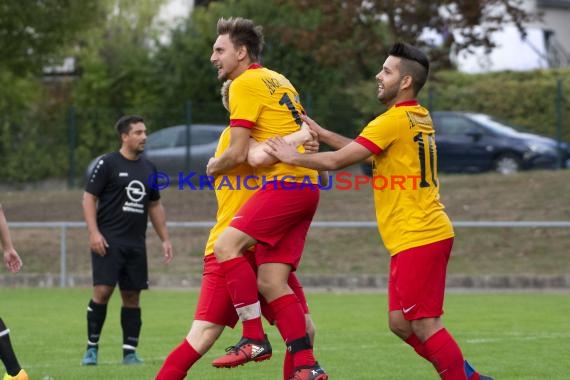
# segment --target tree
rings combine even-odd
[[[433,73],[443,68],[451,68],[450,53],[457,53],[481,46],[489,50],[495,48],[489,35],[509,22],[515,25],[524,33],[523,25],[536,17],[524,12],[521,0],[435,0],[431,1],[407,0],[273,0],[280,8],[292,7],[296,16],[285,25],[270,27],[277,29],[282,41],[295,50],[309,54],[323,71],[333,70],[340,85],[328,89],[326,98],[332,101],[342,99],[342,105],[358,110],[350,122],[338,126],[332,114],[325,118],[325,124],[348,135],[352,134],[383,109],[375,99],[373,76],[378,72],[391,45],[396,41],[408,42],[423,48],[430,56]],[[425,38],[427,32],[441,36],[441,43],[436,43]],[[331,120],[332,124],[326,124],[327,119]]]
[[[104,17],[103,8],[100,1],[94,0],[71,1],[67,0],[3,0],[0,4],[0,68],[7,69],[19,75],[23,75],[28,72],[33,72],[39,75],[43,66],[50,62],[56,62],[57,54],[62,48],[74,43],[78,33],[98,22]]]
[[[76,54],[80,75],[75,84],[73,91],[73,103],[77,110],[76,124],[78,145],[77,156],[79,167],[83,168],[92,158],[109,150],[116,149],[117,139],[113,126],[118,117],[128,113],[136,113],[146,117],[152,114],[162,94],[154,92],[155,82],[160,81],[160,73],[153,71],[152,64],[153,56],[157,50],[158,39],[164,31],[161,25],[155,24],[155,18],[165,0],[110,0],[105,23],[94,26],[83,34],[80,47]]]
[[[431,1],[411,0],[333,0],[325,2],[318,0],[275,0],[280,4],[287,4],[295,6],[301,14],[317,10],[321,13],[317,25],[291,30],[287,38],[304,51],[313,50],[320,63],[327,64],[335,64],[337,57],[342,57],[344,62],[366,75],[370,73],[372,63],[376,70],[379,65],[378,57],[383,57],[391,44],[398,40],[429,48],[432,61],[436,67],[450,68],[449,55],[451,51],[459,52],[482,46],[489,50],[495,47],[489,36],[507,23],[515,24],[523,34],[524,24],[536,18],[522,9],[522,0],[435,0]],[[437,45],[424,38],[426,32],[436,33],[441,37],[443,42]]]
[[[3,158],[3,164],[0,168],[0,175],[4,181],[26,181],[61,175],[67,159],[65,147],[67,143],[65,124],[57,110],[57,101],[51,97],[42,81],[42,72],[47,67],[61,63],[61,58],[66,56],[70,48],[76,46],[82,31],[90,27],[104,18],[103,1],[93,0],[74,1],[64,0],[3,0],[0,5],[0,154]]]
[[[325,67],[318,62],[312,51],[300,51],[287,37],[290,30],[298,26],[307,27],[318,21],[320,10],[301,13],[294,6],[287,4],[281,5],[272,0],[263,2],[256,0],[228,0],[211,2],[207,7],[196,8],[187,22],[172,33],[171,43],[161,47],[153,59],[153,73],[160,73],[160,80],[153,80],[153,91],[162,95],[158,101],[165,110],[185,100],[191,100],[194,105],[192,109],[194,122],[227,122],[227,116],[219,100],[219,82],[216,78],[216,72],[209,60],[213,43],[216,37],[216,23],[219,18],[237,15],[251,19],[264,27],[265,45],[262,63],[267,66],[286,75],[297,88],[307,109],[321,116],[323,121],[330,121],[333,128],[339,130],[350,125],[355,112],[351,100],[338,96],[337,89],[343,87],[347,77],[338,65]]]
[[[493,47],[488,35],[508,20],[521,27],[530,17],[521,9],[519,0],[329,0],[196,0],[196,7],[186,22],[168,31],[168,25],[156,25],[155,17],[165,0],[3,0],[0,4],[0,152],[10,163],[0,168],[0,174],[25,181],[39,174],[20,170],[19,162],[40,162],[41,175],[52,175],[56,169],[64,173],[67,160],[67,127],[63,114],[56,115],[39,85],[38,77],[42,69],[66,54],[76,57],[79,77],[72,81],[72,101],[77,110],[76,117],[79,168],[95,156],[116,146],[112,124],[120,114],[139,113],[145,116],[150,130],[188,121],[186,102],[192,101],[192,121],[197,122],[224,122],[228,117],[219,100],[219,83],[209,60],[218,17],[240,16],[252,19],[263,26],[266,42],[262,63],[286,75],[299,90],[305,107],[326,126],[347,135],[354,135],[379,107],[374,99],[374,91],[362,83],[371,83],[389,48],[396,39],[426,46],[436,67],[449,67],[449,54],[452,49],[462,51],[474,46]],[[445,36],[441,45],[421,38],[427,29]],[[162,36],[171,31],[169,42],[165,43]],[[363,108],[363,98],[371,100],[371,105]]]

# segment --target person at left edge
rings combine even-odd
[[[21,368],[11,342],[10,335],[10,329],[7,327],[2,318],[0,318],[0,359],[4,365],[6,372],[2,379],[5,380],[28,380],[28,375],[25,370]],[[4,264],[9,271],[13,273],[19,272],[22,266],[22,261],[19,255],[15,249],[12,242],[7,220],[1,204],[0,205],[0,249],[2,247]]]
[[[162,249],[165,263],[169,263],[173,257],[173,251],[166,223],[166,214],[160,199],[159,191],[148,186],[147,179],[156,169],[155,165],[142,155],[146,140],[146,128],[142,116],[122,116],[115,125],[121,144],[119,151],[106,154],[95,165],[87,183],[83,197],[83,211],[89,234],[89,242],[91,251],[93,284],[93,294],[87,308],[87,347],[81,365],[96,365],[97,361],[100,335],[106,318],[107,304],[118,283],[122,299],[121,324],[123,335],[123,364],[139,364],[143,362],[136,353],[142,324],[139,302],[141,290],[148,289],[148,271],[146,247],[146,232],[149,216],[155,230],[162,242]]]

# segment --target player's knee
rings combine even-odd
[[[272,293],[274,292],[275,284],[272,280],[263,276],[258,276],[257,281],[258,291],[267,299],[272,299]]]
[[[113,292],[113,288],[104,287],[100,286],[95,286],[92,298],[93,302],[97,303],[98,304],[106,304],[108,303]]]
[[[258,290],[264,298],[270,302],[282,296],[292,293],[286,281],[279,278],[273,277],[267,273],[258,272],[258,276],[257,281]]]
[[[92,298],[93,302],[94,302],[97,304],[108,304],[110,299],[110,295],[94,295]]]
[[[192,347],[199,350],[203,353],[209,349],[216,341],[219,337],[223,330],[224,326],[219,325],[204,321],[194,321],[191,328],[186,337],[186,339]]]
[[[389,323],[389,327],[390,331],[391,331],[395,334],[399,336],[403,334],[404,332],[404,330],[400,328],[401,327],[397,325],[392,323]]]
[[[405,322],[401,320],[395,319],[390,318],[388,322],[389,328],[394,334],[404,339],[412,333],[409,323]]]
[[[420,340],[425,341],[431,336],[444,327],[441,321],[441,318],[437,317],[438,318],[424,318],[416,320],[411,321],[411,328],[413,332]]]
[[[123,306],[129,308],[136,308],[140,307],[140,291],[121,291],[121,295],[123,303]]]
[[[214,253],[218,261],[226,261],[231,259],[237,257],[237,253],[234,251],[230,245],[223,243],[225,242],[220,242],[216,241],[214,245]]]

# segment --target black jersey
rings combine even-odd
[[[160,196],[159,191],[148,187],[148,177],[157,170],[155,165],[144,156],[134,161],[126,159],[118,152],[113,152],[102,156],[96,164],[84,190],[98,198],[97,213],[97,220],[98,228],[109,244],[118,243],[133,246],[144,246],[148,219],[148,202],[159,200]]]

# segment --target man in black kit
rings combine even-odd
[[[88,339],[86,352],[81,362],[82,365],[96,365],[100,335],[106,316],[107,304],[118,282],[122,299],[121,322],[123,334],[123,364],[139,364],[143,361],[137,356],[136,351],[142,323],[139,302],[141,289],[148,289],[148,273],[145,238],[147,225],[149,216],[155,230],[162,241],[164,262],[168,263],[173,259],[172,247],[166,224],[165,212],[160,200],[160,192],[149,187],[147,182],[150,175],[156,171],[155,165],[142,155],[146,139],[146,129],[143,118],[139,116],[124,116],[118,120],[115,127],[121,142],[120,150],[102,156],[95,166],[87,183],[83,197],[83,210],[89,234],[92,263],[93,285],[93,295],[87,307],[87,325]]]

